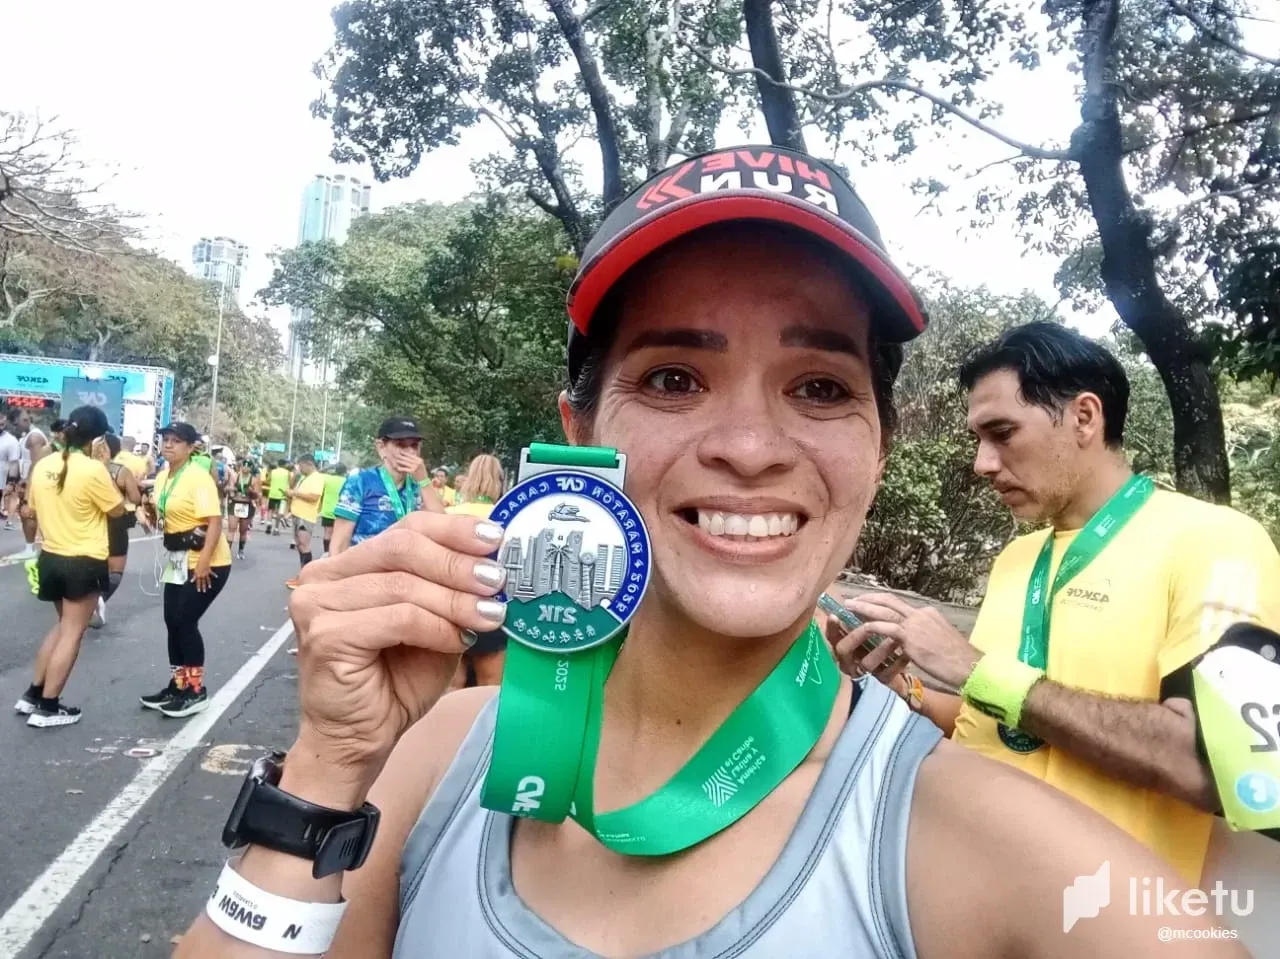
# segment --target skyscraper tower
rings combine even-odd
[[[522,541],[515,537],[506,546],[504,550],[504,565],[507,571],[507,578],[505,590],[509,598],[515,596],[519,587],[523,570]]]
[[[238,304],[242,271],[247,258],[248,247],[229,237],[221,236],[212,238],[201,238],[192,248],[192,271],[196,276],[225,286],[227,305]]]
[[[563,566],[564,572],[562,590],[567,596],[575,599],[580,595],[582,586],[582,571],[581,556],[583,535],[579,529],[569,533],[563,556]]]
[[[358,179],[341,174],[316,176],[304,191],[299,220],[298,245],[325,240],[341,243],[345,242],[352,222],[370,211],[371,187]],[[313,318],[310,309],[293,310],[287,354],[291,375],[309,383],[319,382],[327,372],[326,363],[313,361],[308,348],[307,335]]]
[[[609,573],[608,592],[610,598],[616,596],[622,585],[627,566],[626,550],[624,546],[615,545],[609,548],[611,553],[611,560]]]

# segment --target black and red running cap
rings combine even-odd
[[[730,221],[765,221],[790,225],[829,243],[846,256],[854,279],[871,301],[874,332],[884,342],[906,342],[923,332],[928,320],[918,295],[889,259],[877,225],[852,186],[834,167],[805,153],[774,146],[743,146],[710,151],[663,170],[635,189],[607,217],[585,248],[579,271],[568,294],[570,379],[575,379],[587,352],[592,318],[608,291],[636,264],[663,246],[702,227]]]

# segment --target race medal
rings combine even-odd
[[[1002,743],[1012,751],[1022,754],[1027,754],[1035,751],[1045,744],[1043,740],[1016,729],[1011,728],[1003,723],[997,723],[997,732]]]
[[[1199,725],[1227,825],[1234,831],[1253,831],[1280,828],[1280,665],[1239,646],[1223,646],[1209,652],[1193,670],[1194,700]]]
[[[650,542],[640,514],[621,489],[626,457],[614,450],[534,444],[523,453],[519,481],[493,508],[490,519],[507,531],[495,557],[507,570],[506,586],[496,599],[508,603],[503,629],[512,640],[507,649],[491,765],[482,792],[482,805],[488,809],[560,823],[570,813],[583,746],[590,700],[603,647],[622,632],[638,608],[649,582]]]

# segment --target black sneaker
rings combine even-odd
[[[47,710],[38,706],[28,717],[27,725],[31,727],[42,728],[70,725],[79,722],[81,718],[81,709],[59,703],[56,708]]]
[[[138,699],[142,707],[150,709],[158,709],[169,700],[175,696],[180,692],[175,680],[171,679],[168,685],[158,693],[142,696]]]
[[[158,707],[159,711],[164,715],[171,718],[184,718],[203,711],[207,708],[208,702],[207,692],[204,688],[197,692],[188,687],[179,691],[169,699]]]

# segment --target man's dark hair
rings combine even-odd
[[[1104,443],[1112,449],[1121,445],[1131,389],[1124,369],[1112,353],[1094,341],[1062,325],[1041,321],[1023,325],[1007,331],[969,356],[959,370],[959,382],[969,392],[982,377],[1001,370],[1012,370],[1018,377],[1021,394],[1028,403],[1041,407],[1059,420],[1066,404],[1084,392],[1096,394],[1101,402],[1104,421]]]
[[[114,459],[121,452],[122,446],[120,437],[113,433],[107,433],[104,437],[111,458]]]
[[[315,461],[314,456],[310,454],[304,454],[297,458],[297,465],[308,464],[314,465]]]

